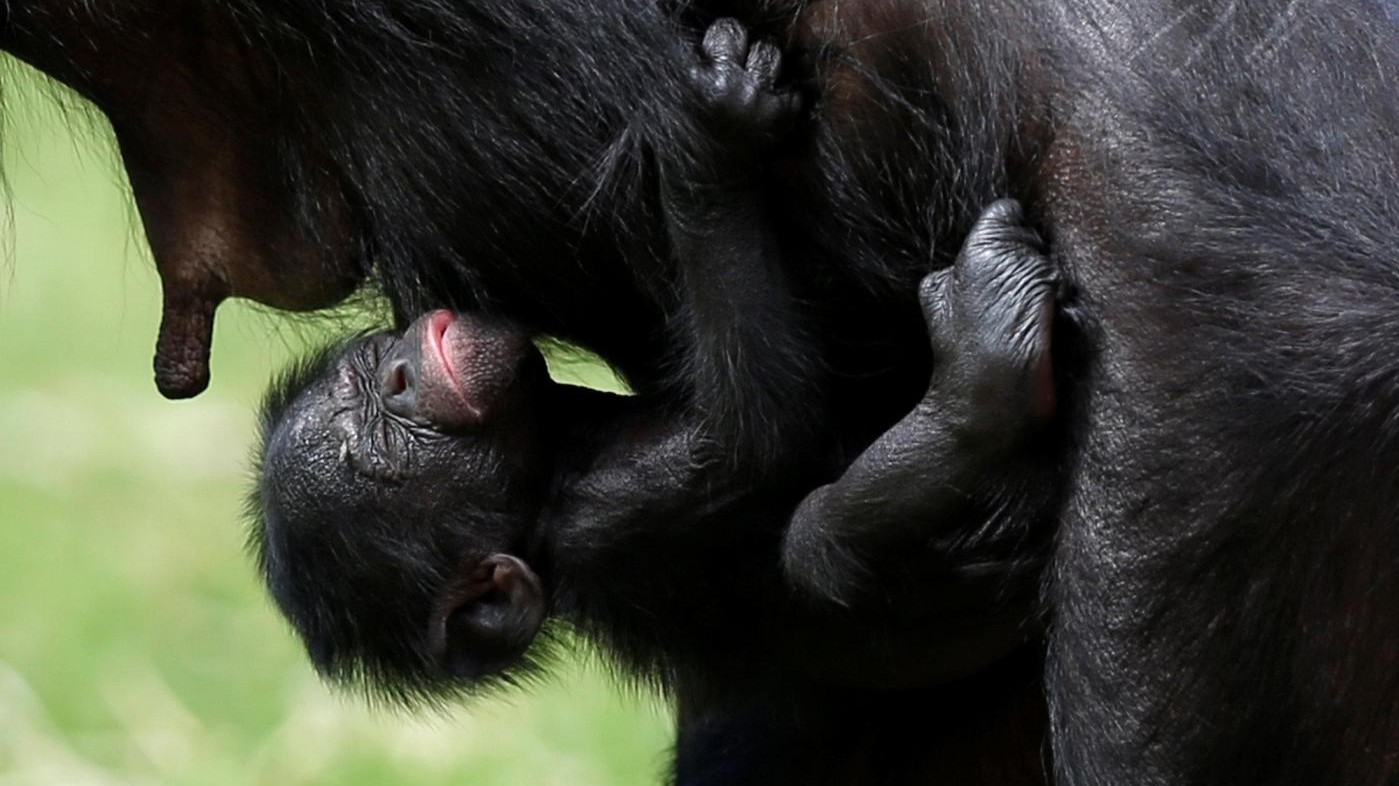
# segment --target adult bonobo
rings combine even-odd
[[[44,0],[7,6],[0,44],[78,86],[114,117],[174,306],[166,329],[167,388],[192,390],[179,349],[205,346],[180,317],[231,291],[298,306],[334,298],[375,262],[402,315],[441,305],[491,310],[599,349],[644,392],[675,402],[678,417],[708,421],[720,444],[755,446],[676,474],[676,499],[693,487],[730,489],[745,465],[795,477],[828,469],[791,458],[812,443],[856,452],[908,411],[928,381],[927,350],[913,291],[929,265],[947,265],[979,209],[1005,194],[1021,200],[1080,294],[1088,362],[1075,375],[1060,503],[1048,512],[1059,532],[1045,593],[1052,615],[1047,668],[1055,772],[1064,783],[1388,783],[1396,778],[1399,597],[1395,421],[1399,369],[1393,360],[1396,148],[1395,29],[1379,3],[1148,0],[1131,4],[941,0],[684,3],[682,22],[732,13],[783,39],[802,58],[789,75],[817,96],[811,133],[769,158],[761,207],[775,224],[781,263],[747,280],[735,298],[773,340],[722,330],[736,315],[704,298],[734,294],[668,266],[645,149],[681,135],[684,46],[666,9],[641,1],[304,5],[269,1],[100,4]],[[990,693],[930,707],[935,721],[994,700]]]

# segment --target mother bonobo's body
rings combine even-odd
[[[677,75],[670,26],[651,2],[395,4],[190,3],[177,9],[40,0],[6,6],[0,43],[78,85],[113,113],[167,286],[166,383],[187,393],[190,368],[209,303],[230,292],[297,306],[332,298],[374,258],[404,313],[443,303],[499,309],[536,328],[581,340],[617,363],[641,390],[692,404],[756,401],[787,429],[761,436],[780,459],[783,433],[859,448],[906,411],[927,384],[926,348],[913,293],[930,260],[947,264],[977,209],[1008,193],[1026,204],[1080,290],[1092,354],[1075,381],[1073,434],[1048,597],[1053,615],[1048,664],[1055,769],[1063,783],[1390,783],[1396,778],[1399,560],[1395,344],[1396,108],[1394,30],[1378,3],[1159,0],[1122,5],[1059,1],[722,2],[723,9],[789,38],[818,97],[814,134],[779,157],[763,208],[776,214],[785,264],[757,280],[777,294],[748,301],[776,349],[799,347],[795,364],[744,356],[748,379],[717,375],[690,315],[699,313],[665,260],[636,142],[667,132]],[[701,716],[727,675],[681,686],[685,716]],[[172,30],[211,32],[220,46],[144,46]],[[143,90],[186,99],[174,115],[154,113]],[[980,694],[926,707],[932,717],[991,700]],[[755,704],[754,727],[797,706]],[[739,732],[725,749],[741,759],[752,736]],[[684,8],[704,20],[718,11],[700,2]],[[770,392],[796,380],[774,411]],[[802,424],[806,410],[833,416]]]

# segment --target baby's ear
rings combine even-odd
[[[501,673],[521,659],[536,636],[546,616],[547,604],[541,582],[527,564],[513,555],[495,554],[471,566],[438,597],[429,631],[430,651],[442,671],[456,678],[475,679]]]

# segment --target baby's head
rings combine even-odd
[[[317,669],[335,681],[366,686],[402,699],[433,697],[459,690],[522,659],[547,615],[547,599],[539,579],[521,557],[530,553],[538,512],[552,464],[535,407],[549,383],[543,361],[526,336],[504,324],[438,310],[418,319],[405,332],[373,334],[321,352],[274,383],[263,406],[261,451],[253,503],[256,518],[253,541],[261,571],[276,602],[302,638]]]

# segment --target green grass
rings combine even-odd
[[[586,660],[560,665],[543,685],[475,703],[447,717],[413,718],[371,711],[353,698],[334,695],[316,680],[289,631],[268,606],[244,551],[241,511],[255,401],[271,372],[308,343],[338,328],[337,320],[292,320],[232,304],[219,315],[210,392],[190,402],[167,403],[154,390],[150,366],[159,308],[159,286],[104,127],[72,137],[66,117],[21,78],[5,80],[9,115],[2,138],[14,220],[0,226],[9,250],[0,267],[0,786],[129,784],[250,785],[531,784],[644,784],[658,781],[670,728],[655,701],[625,694]]]

